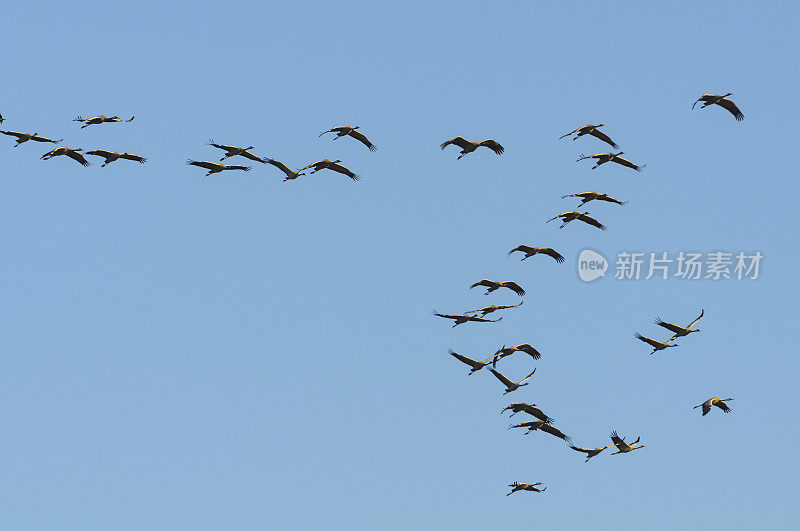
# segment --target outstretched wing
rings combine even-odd
[[[240,155],[251,160],[256,161],[262,163],[266,163],[266,161],[260,157],[248,151],[243,151]]]
[[[689,324],[686,328],[691,329],[693,325],[694,325],[703,317],[704,313],[704,309],[701,309],[701,313],[694,321]]]
[[[495,154],[500,155],[504,153],[504,147],[494,140],[492,139],[485,139],[477,145],[481,146],[486,147],[492,150]]]
[[[684,328],[674,324],[665,322],[659,318],[656,318],[655,323],[660,326],[669,330],[674,333],[678,333],[685,332]]]
[[[531,356],[535,360],[541,359],[541,354],[533,347],[527,343],[516,345],[515,350],[523,352]]]
[[[528,376],[521,380],[520,380],[519,384],[522,384],[533,376],[536,370],[535,368]]]
[[[479,369],[485,366],[485,364],[475,360],[463,355],[457,353],[451,349],[448,349],[448,353],[460,361],[470,366],[475,369]]]
[[[596,227],[602,230],[606,230],[608,228],[592,217],[585,214],[580,214],[577,218],[582,221],[588,224]]]
[[[495,285],[496,283],[490,280],[487,279],[483,279],[471,285],[470,288],[471,289],[478,286],[491,287]]]
[[[48,143],[52,143],[57,144],[64,140],[63,139],[55,140],[44,137],[38,135],[34,135],[29,139],[38,142]]]
[[[631,449],[629,445],[625,443],[623,439],[619,437],[616,431],[611,432],[611,439],[615,446],[621,451],[626,451]]]
[[[467,140],[460,136],[458,136],[453,138],[442,143],[439,147],[443,150],[449,145],[455,145],[463,149],[464,149],[472,145],[473,143]]]
[[[721,400],[713,404],[716,406],[726,413],[730,413],[731,409],[726,403]]]
[[[148,160],[144,157],[127,153],[122,153],[119,157],[123,159],[135,161],[143,164]]]
[[[20,138],[27,136],[27,134],[14,131],[0,131],[0,133],[5,134],[3,135],[13,136],[19,139]]]
[[[524,296],[526,292],[524,289],[515,282],[511,281],[504,281],[506,282],[501,282],[501,286],[507,288],[511,290],[515,293],[520,296]]]
[[[513,252],[520,251],[529,254],[533,252],[534,249],[532,247],[522,244],[521,244],[510,250],[508,253],[509,257]]]
[[[595,128],[590,131],[589,134],[612,146],[615,149],[619,147],[609,136]]]
[[[247,166],[239,165],[222,165],[224,170],[241,170],[247,172],[251,170],[251,167]]]
[[[337,163],[332,163],[327,165],[325,169],[331,170],[345,175],[352,179],[352,180],[357,181],[360,179],[360,176],[356,174],[347,168]]]
[[[633,163],[628,160],[618,156],[614,156],[612,161],[629,168],[633,169],[638,172],[642,171],[647,165],[637,165]]]
[[[546,247],[548,248],[543,248],[539,250],[539,253],[544,254],[553,258],[559,263],[564,263],[565,259],[563,256],[552,248]]]
[[[291,171],[286,165],[281,162],[267,157],[266,162],[276,167],[286,174],[286,175],[290,177],[294,176],[294,172]]]
[[[499,380],[508,388],[512,388],[515,384],[512,382],[506,377],[503,374],[492,368],[493,369],[489,369],[492,374]]]
[[[73,150],[67,150],[64,154],[82,165],[86,167],[90,165],[90,164],[81,153]]]
[[[550,424],[546,423],[539,428],[539,430],[550,434],[563,440],[567,442],[571,442],[571,438]]]
[[[530,414],[543,421],[546,423],[551,423],[556,420],[548,416],[540,409],[534,406],[536,405],[523,404],[522,410],[529,414]]]
[[[641,335],[642,334],[636,333],[634,337],[654,347],[659,347],[663,345],[659,342]]]
[[[717,106],[718,105],[724,108],[730,112],[734,116],[737,121],[742,121],[744,118],[744,116],[735,104],[731,100],[723,98],[717,102]]]
[[[187,165],[191,165],[199,167],[210,170],[214,170],[219,169],[222,165],[211,162],[205,161],[201,161],[187,160]]]
[[[377,146],[370,142],[365,135],[356,130],[351,130],[349,134],[352,137],[365,145],[369,150],[373,152],[377,150]]]

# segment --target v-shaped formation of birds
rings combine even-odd
[[[639,436],[632,442],[628,442],[615,431],[611,431],[610,438],[612,444],[590,448],[572,445],[572,438],[555,426],[555,421],[535,404],[524,402],[513,402],[500,412],[511,411],[511,416],[521,413],[529,414],[529,420],[510,425],[509,429],[524,429],[524,436],[539,431],[565,441],[572,450],[585,454],[587,462],[612,446],[617,449],[612,455],[628,453],[644,447]],[[518,352],[526,353],[533,360],[539,360],[542,356],[538,349],[527,343],[514,346],[503,346],[484,359],[476,359],[448,348],[448,353],[456,359],[470,367],[469,376],[489,366],[489,372],[505,386],[504,395],[529,385],[529,381],[536,372],[535,368],[521,380],[515,381],[497,370],[497,362]],[[677,345],[673,341],[700,330],[694,327],[705,314],[702,309],[700,315],[686,326],[670,323],[656,317],[655,324],[669,331],[673,335],[664,342],[635,333],[635,337],[653,347],[651,354]],[[447,314],[434,311],[434,315],[453,321],[453,327],[470,322],[485,323],[498,323],[502,318],[491,319],[486,316],[497,311],[522,307],[524,300],[514,305],[491,305],[460,313]],[[646,168],[621,157],[623,151],[582,155],[576,160],[594,159],[593,170],[606,163],[612,162],[639,172]],[[481,147],[487,147],[499,155],[505,150],[497,141],[490,139],[479,142],[470,142],[461,137],[457,137],[441,144],[442,150],[449,145],[456,145],[462,149],[459,159]],[[616,151],[619,147],[610,136],[599,130],[605,124],[585,125],[563,135],[560,139],[571,137],[575,140],[586,135],[592,136],[608,144]],[[564,256],[551,247],[538,247],[522,244],[510,250],[507,254],[522,253],[522,261],[537,255],[545,255],[560,263],[566,262]],[[555,216],[547,221],[561,220],[561,229],[573,221],[577,220],[602,230],[608,228],[586,212],[572,210]],[[486,296],[502,288],[508,289],[523,298],[525,291],[517,282],[483,279],[472,284],[469,288],[486,287]],[[721,96],[705,94],[694,103],[703,102],[702,109],[714,104],[725,108],[740,122],[744,117],[732,101],[728,99],[729,93]],[[593,191],[565,195],[561,198],[577,198],[581,200],[579,208],[591,201],[602,201],[622,206],[627,203],[600,192]],[[725,403],[734,399],[713,397],[694,407],[701,407],[704,416],[715,406],[728,414],[730,407]],[[514,482],[508,485],[512,489],[507,496],[520,491],[543,492],[547,489],[540,483]]]
[[[217,162],[188,159],[187,164],[207,170],[206,176],[229,170],[251,171],[251,166],[222,163],[231,157],[241,157],[259,163],[272,165],[285,175],[284,182],[297,179],[310,170],[309,175],[325,169],[346,176],[357,182],[361,177],[342,164],[341,160],[322,159],[294,171],[282,162],[270,157],[260,157],[252,153],[254,146],[245,147],[221,144],[211,140],[209,145],[226,153]],[[535,419],[511,425],[509,429],[524,429],[524,436],[539,431],[556,437],[569,444],[570,449],[586,454],[586,462],[612,446],[616,447],[614,454],[627,453],[644,447],[638,438],[629,444],[613,430],[610,436],[612,444],[593,448],[573,446],[571,438],[556,427],[554,419],[545,414],[537,405],[524,402],[513,402],[500,412],[511,411],[512,417],[518,413],[525,413]],[[514,381],[497,370],[497,362],[518,352],[526,354],[533,360],[539,360],[542,354],[528,342],[514,346],[503,346],[482,361],[477,360],[449,349],[447,353],[470,367],[470,375],[490,365],[489,372],[505,386],[504,395],[529,385],[536,369],[520,380]],[[46,160],[60,156],[67,156],[85,167],[91,165],[82,154],[103,158],[102,167],[121,159],[144,164],[148,159],[139,155],[102,149],[88,150],[60,146],[42,155],[41,159]],[[494,312],[522,307],[524,301],[511,305],[490,305],[457,314],[446,314],[433,311],[434,315],[454,321],[453,327],[469,322],[484,323],[497,323],[503,319],[486,317]],[[651,346],[654,352],[677,346],[673,341],[700,330],[692,327],[705,315],[702,309],[700,315],[685,327],[657,319],[655,323],[673,334],[664,342],[635,333],[635,337]],[[492,139],[473,141],[457,136],[440,144],[442,150],[452,145],[461,149],[458,160],[484,146],[499,156],[506,150],[500,143]],[[590,159],[595,161],[593,169],[610,162],[641,172],[647,165],[638,165],[622,157],[624,151],[579,156],[578,161]],[[691,107],[702,101],[702,108],[717,105],[729,111],[738,122],[745,118],[738,108],[728,97],[731,93],[722,95],[703,94]],[[521,244],[510,250],[507,254],[522,253],[522,261],[537,255],[547,256],[559,263],[565,263],[565,257],[551,247],[537,247]],[[355,126],[337,126],[320,133],[320,137],[329,133],[335,134],[334,140],[349,136],[374,152],[378,148]],[[602,124],[584,125],[560,137],[570,137],[574,140],[586,135],[592,136],[616,149],[620,146],[601,130]],[[575,210],[562,213],[546,221],[562,220],[561,228],[576,220],[602,230],[608,228],[586,212]],[[481,279],[469,288],[486,287],[486,295],[501,289],[506,289],[523,298],[525,291],[517,282]],[[608,202],[622,206],[627,203],[600,192],[592,191],[565,195],[561,198],[577,198],[581,200],[578,209],[592,201]],[[44,143],[59,144],[63,139],[56,140],[34,133],[0,130],[2,134],[16,138],[15,148],[29,141]],[[99,115],[89,118],[76,117],[74,121],[82,123],[81,128],[108,123],[128,123],[134,120],[133,115],[128,121],[116,116]],[[725,403],[734,399],[713,397],[698,405],[704,417],[715,406],[728,414],[730,407]],[[508,485],[513,489],[506,496],[518,491],[543,492],[547,489],[540,483],[514,482]],[[5,121],[0,113],[0,125]]]

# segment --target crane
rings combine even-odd
[[[74,160],[84,166],[89,166],[90,164],[80,152],[83,148],[73,148],[62,146],[45,153],[41,158],[43,160],[47,160],[57,156],[66,156]]]
[[[724,412],[728,414],[731,410],[729,406],[724,402],[735,400],[731,398],[722,399],[718,397],[713,397],[700,404],[692,408],[695,409],[702,406],[702,416],[704,416],[710,411],[712,406],[716,406]]]
[[[205,177],[227,170],[235,170],[250,171],[252,167],[239,165],[229,165],[205,161],[196,161],[189,159],[186,164],[203,168],[209,170]]]
[[[644,445],[639,445],[640,437],[638,437],[633,443],[629,444],[624,441],[624,438],[620,437],[619,436],[616,431],[613,431],[610,436],[612,441],[618,450],[618,451],[611,454],[612,455],[623,453],[627,453],[632,451],[636,449],[644,448]]]
[[[744,116],[737,106],[729,99],[726,98],[732,95],[732,93],[728,93],[724,95],[719,95],[705,94],[695,101],[692,107],[693,110],[697,102],[703,102],[701,109],[715,104],[729,111],[734,116],[737,121],[743,121]]]
[[[40,136],[36,133],[24,133],[13,131],[7,131],[3,130],[5,131],[0,131],[4,135],[16,137],[16,143],[13,147],[15,148],[24,143],[28,141],[33,141],[45,143],[52,143],[57,144],[64,140],[63,139],[55,140]]]
[[[608,136],[597,129],[605,125],[603,124],[594,125],[590,124],[581,127],[560,137],[559,140],[574,134],[576,135],[573,139],[573,141],[587,134],[595,137],[617,149],[619,146]]]
[[[637,332],[634,337],[652,346],[654,350],[650,353],[651,355],[658,351],[663,350],[667,348],[680,346],[676,344],[669,344],[676,338],[674,336],[665,342],[660,342],[656,340],[649,338],[643,336]]]
[[[695,320],[685,327],[665,322],[657,317],[654,323],[673,332],[673,339],[686,336],[693,332],[699,332],[701,329],[692,329],[692,326],[696,324],[704,315],[704,310],[701,308],[701,314]]]
[[[492,292],[501,288],[506,288],[521,296],[525,296],[525,290],[516,283],[512,281],[508,281],[498,282],[487,279],[483,279],[470,286],[470,289],[479,286],[488,287],[485,295],[489,295]]]
[[[513,252],[522,252],[526,255],[520,260],[523,261],[537,254],[541,254],[549,256],[559,263],[563,263],[565,259],[562,255],[550,247],[532,247],[527,245],[521,244],[512,249],[508,253],[509,257]]]
[[[143,164],[148,160],[142,156],[126,153],[113,152],[105,150],[99,149],[97,150],[87,151],[85,154],[103,157],[105,160],[101,167],[103,167],[119,159],[131,160]]]
[[[561,219],[564,223],[558,228],[563,229],[570,221],[578,220],[605,231],[607,227],[594,218],[589,216],[589,212],[582,213],[575,209],[574,211],[564,212],[548,220],[547,223],[556,219]]]
[[[642,171],[647,165],[637,165],[619,156],[625,153],[623,151],[618,153],[601,153],[588,156],[582,155],[576,160],[579,161],[589,159],[597,159],[596,165],[591,168],[595,169],[601,165],[609,162],[613,162],[632,169],[638,172]]]
[[[462,149],[458,158],[459,159],[470,153],[474,152],[479,147],[485,147],[493,151],[495,154],[500,155],[504,153],[504,147],[492,139],[488,139],[478,142],[469,141],[460,136],[458,136],[442,143],[439,147],[443,150],[449,145],[456,145]]]
[[[85,122],[81,129],[85,128],[91,125],[106,123],[119,122],[129,122],[133,121],[135,117],[133,115],[129,120],[124,120],[115,115],[116,116],[109,117],[102,115],[91,117],[92,118],[85,119],[79,116],[72,121]]]
[[[606,194],[603,194],[596,191],[586,192],[566,195],[563,195],[562,198],[575,197],[579,197],[582,201],[578,206],[579,208],[589,202],[593,200],[597,200],[602,201],[613,203],[620,205],[624,205],[628,203],[628,201],[620,201]]]
[[[377,150],[377,146],[370,142],[366,136],[357,130],[360,126],[337,126],[325,131],[318,136],[321,137],[325,134],[333,132],[337,135],[334,140],[345,136],[349,136],[357,140],[366,146],[369,150],[373,152]]]
[[[492,368],[490,371],[492,374],[506,386],[506,390],[503,394],[507,394],[516,390],[523,386],[529,385],[530,384],[526,381],[531,378],[535,372],[536,368],[526,377],[518,382],[513,382],[501,373],[496,370]]]

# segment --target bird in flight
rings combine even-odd
[[[271,158],[266,158],[265,162],[274,166],[282,171],[286,176],[283,182],[290,180],[296,179],[305,174],[302,170],[294,171],[289,168],[285,164],[281,162]]]
[[[527,343],[509,347],[503,346],[494,354],[485,361],[492,360],[492,367],[496,367],[496,363],[501,359],[511,355],[516,352],[523,352],[531,356],[535,360],[541,359],[541,354],[533,347]]]
[[[442,314],[438,313],[434,309],[433,315],[448,319],[454,320],[453,328],[461,324],[468,322],[498,322],[502,320],[502,316],[496,320],[493,320],[475,316],[474,315],[456,314]]]
[[[506,386],[506,391],[505,389],[504,395],[517,390],[518,389],[523,386],[529,385],[530,384],[526,381],[531,378],[535,372],[536,368],[526,377],[518,382],[513,382],[501,373],[494,369],[490,369],[491,373]]]
[[[697,102],[703,102],[701,109],[715,104],[720,106],[729,111],[734,116],[737,121],[743,121],[744,116],[736,105],[729,99],[726,98],[733,93],[728,93],[724,95],[719,95],[705,94],[695,101],[692,107],[693,110]]]
[[[657,317],[654,323],[673,332],[673,339],[686,336],[693,332],[699,332],[701,329],[692,329],[692,326],[696,324],[704,315],[704,310],[701,308],[701,314],[695,320],[685,327],[665,322]]]
[[[542,420],[526,421],[519,424],[510,426],[509,429],[518,428],[526,428],[529,430],[523,435],[528,435],[535,431],[542,431],[550,434],[567,442],[571,442],[571,438],[547,422]]]
[[[652,346],[654,350],[650,353],[651,355],[658,351],[663,350],[667,348],[680,346],[676,344],[669,344],[676,338],[674,336],[666,341],[667,342],[662,342],[649,338],[643,336],[637,332],[634,337]]]
[[[522,402],[512,403],[502,410],[501,414],[508,410],[512,411],[511,417],[520,412],[525,412],[543,421],[550,423],[554,422],[555,420],[547,415],[534,404],[530,404]]]
[[[355,181],[359,181],[360,177],[344,166],[340,164],[341,160],[337,160],[333,161],[329,159],[322,159],[324,160],[317,161],[301,169],[300,171],[311,168],[312,169],[311,174],[315,173],[324,169],[326,169],[343,174]]]
[[[623,453],[627,453],[632,451],[636,449],[644,448],[644,445],[639,445],[640,437],[638,437],[633,443],[629,444],[624,441],[624,438],[619,437],[616,431],[613,431],[610,436],[613,443],[617,447],[618,451],[611,454],[612,455]]]
[[[106,123],[117,122],[129,122],[133,121],[135,117],[133,115],[130,119],[126,120],[121,119],[117,116],[109,117],[102,115],[85,119],[79,116],[72,121],[85,122],[81,129],[85,128],[91,125]]]
[[[366,146],[369,150],[375,152],[377,148],[365,135],[358,131],[359,126],[337,126],[325,131],[318,136],[320,137],[325,134],[333,132],[337,135],[334,140],[345,136],[349,136],[357,140]]]
[[[561,139],[575,134],[574,141],[583,136],[588,134],[595,137],[617,149],[619,146],[608,136],[599,130],[597,130],[605,124],[594,125],[590,124],[581,127],[558,138]]]
[[[710,411],[712,406],[716,406],[717,407],[726,413],[729,413],[731,410],[729,406],[724,402],[734,400],[733,398],[722,399],[718,397],[713,397],[700,404],[692,408],[695,409],[702,406],[702,416],[704,416]]]
[[[16,144],[12,147],[16,148],[21,144],[28,141],[33,141],[47,143],[53,143],[55,144],[60,143],[64,139],[54,140],[40,136],[36,133],[24,133],[13,131],[0,131],[2,134],[10,136],[16,137]]]
[[[510,281],[498,282],[487,279],[483,279],[470,286],[470,289],[479,286],[488,287],[485,296],[496,290],[502,288],[506,288],[521,296],[525,295],[524,289],[514,282]]]
[[[610,445],[604,446],[599,448],[595,448],[591,449],[587,448],[583,448],[570,445],[571,449],[587,454],[587,457],[584,463],[588,463],[591,458],[596,456],[600,454],[604,450],[612,446]]]
[[[620,205],[624,205],[628,203],[628,201],[620,201],[606,194],[602,194],[596,191],[586,192],[566,195],[563,195],[562,198],[575,197],[581,198],[582,202],[578,206],[579,208],[589,202],[593,200],[597,200],[602,201],[613,203]]]
[[[538,486],[543,484],[541,482],[533,483],[535,484],[525,483],[521,483],[515,482],[507,486],[512,487],[512,491],[505,495],[508,496],[518,491],[544,492],[547,487],[537,488]]]
[[[40,159],[45,160],[58,156],[66,156],[74,160],[84,166],[89,166],[90,164],[80,152],[82,148],[73,148],[62,146],[50,151],[50,152],[44,154]]]
[[[521,301],[519,304],[513,305],[494,305],[483,307],[475,310],[464,312],[467,314],[477,313],[481,313],[481,317],[485,317],[487,315],[499,310],[514,308],[521,306],[525,301]]]
[[[484,362],[478,361],[458,353],[457,353],[451,349],[448,349],[448,353],[455,358],[471,367],[469,374],[470,375],[478,371],[488,365],[488,362]]]
[[[132,160],[144,164],[147,159],[141,156],[127,153],[112,152],[100,149],[85,152],[88,155],[103,157],[105,160],[101,167],[104,167],[113,162],[119,159]]]
[[[601,153],[588,156],[581,155],[577,161],[588,159],[597,159],[596,165],[591,168],[595,169],[601,165],[609,162],[613,162],[632,169],[639,172],[647,166],[645,165],[637,165],[619,156],[625,153],[623,152],[617,153]]]
[[[566,260],[563,256],[552,248],[548,247],[533,247],[522,244],[512,249],[508,252],[509,257],[513,252],[521,252],[526,255],[521,259],[523,261],[537,254],[541,254],[549,256],[554,259],[559,263],[562,263]]]
[[[456,145],[462,149],[458,158],[459,159],[466,155],[475,151],[479,147],[486,147],[488,148],[498,155],[504,154],[504,147],[492,139],[487,139],[480,142],[472,142],[467,140],[460,136],[458,136],[442,143],[439,147],[443,150],[449,145]]]
[[[234,146],[215,143],[213,139],[209,141],[209,145],[227,152],[219,161],[223,161],[228,158],[236,156],[241,156],[254,161],[262,163],[266,163],[265,160],[249,152],[249,150],[254,149],[254,146],[244,147]]]
[[[559,228],[562,229],[571,221],[578,220],[593,226],[602,230],[606,230],[608,228],[589,215],[589,212],[582,213],[576,210],[574,211],[564,212],[548,220],[547,223],[560,218],[563,222]]]
[[[200,161],[188,160],[187,165],[197,166],[208,170],[207,176],[227,170],[235,170],[250,171],[252,167],[239,165],[229,165],[206,161]]]

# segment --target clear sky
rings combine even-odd
[[[393,6],[372,2],[43,2],[8,2],[3,6],[0,101],[4,129],[38,132],[74,147],[132,152],[149,158],[145,165],[124,161],[84,168],[65,158],[38,160],[52,146],[0,137],[0,361],[0,526],[6,529],[509,529],[784,529],[796,525],[798,481],[797,373],[796,314],[798,262],[797,149],[798,5],[753,3],[409,2]],[[612,259],[618,251],[762,252],[759,280],[579,281],[576,254],[590,247]],[[217,160],[221,155],[206,142],[246,145],[298,168],[320,158],[339,158],[364,178],[360,183],[327,171],[285,184],[279,171],[269,166],[205,177],[185,159]],[[509,431],[498,411],[511,401],[536,402],[581,446],[603,446],[613,429],[647,446],[629,455],[601,455],[588,462],[552,436]],[[430,311],[458,312],[489,303],[517,303],[518,296],[466,289],[480,278],[515,280],[528,290],[524,305],[496,324],[451,327]],[[485,370],[471,376],[446,348],[479,358],[506,344],[530,342],[544,354],[537,363],[524,356],[501,361],[502,372],[519,379],[537,366],[532,384],[504,398],[501,385]],[[609,164],[594,170],[577,156],[609,150],[595,138],[556,140],[581,124],[600,122],[644,173]],[[560,195],[596,189],[631,203],[623,206],[590,203],[585,209],[610,227],[606,233],[576,222],[563,229],[543,221],[578,204]],[[689,323],[703,307],[702,331],[655,355],[632,334],[665,338],[652,319]],[[499,157],[484,149],[457,161],[457,148],[439,151],[438,143],[457,135],[500,140],[507,152]],[[691,103],[703,93],[730,93],[747,118],[741,123],[719,107],[691,111]],[[317,138],[319,132],[338,124],[357,124],[380,148],[373,154],[352,139]],[[518,243],[553,246],[568,258],[563,266],[541,256],[522,262],[505,254]],[[691,407],[714,395],[734,398],[733,413],[702,416]],[[81,128],[71,118],[96,114],[136,116],[135,122]],[[512,481],[544,482],[547,492],[505,495]]]

